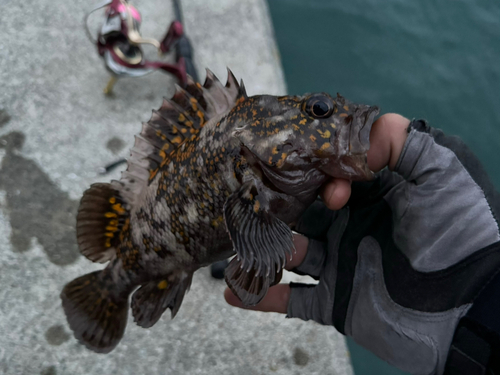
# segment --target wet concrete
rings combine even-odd
[[[0,148],[4,148],[6,152],[2,159],[0,171],[0,190],[4,191],[6,195],[4,210],[8,215],[12,229],[10,237],[13,251],[22,252],[29,250],[32,239],[36,238],[43,248],[51,262],[58,265],[65,265],[75,262],[79,255],[75,237],[75,218],[78,202],[68,198],[68,194],[60,190],[57,185],[52,182],[47,174],[34,162],[16,153],[21,150],[25,140],[25,135],[20,132],[12,132],[0,137]]]
[[[296,365],[302,366],[306,366],[309,361],[309,356],[306,351],[305,351],[299,347],[296,347],[293,354],[294,361]]]
[[[3,34],[0,44],[0,286],[0,374],[82,375],[87,374],[261,374],[352,374],[344,340],[333,328],[292,319],[276,314],[265,314],[231,308],[223,299],[224,282],[210,278],[209,268],[195,272],[192,287],[174,321],[164,317],[151,329],[142,329],[129,320],[125,335],[119,346],[110,354],[98,355],[87,350],[74,339],[61,308],[59,294],[64,284],[78,276],[102,268],[79,255],[75,243],[75,213],[82,194],[91,184],[119,178],[120,168],[105,177],[97,174],[98,168],[127,155],[140,126],[173,90],[173,80],[165,74],[157,73],[138,79],[124,79],[117,82],[113,97],[103,96],[102,91],[109,77],[93,46],[88,41],[82,28],[82,18],[92,3],[42,0],[28,3],[11,0],[3,0],[0,18]],[[183,2],[187,32],[191,36],[200,77],[204,77],[203,67],[208,67],[225,81],[227,65],[232,69],[237,78],[243,78],[249,94],[283,94],[286,90],[266,4],[263,0],[191,0]],[[142,35],[161,38],[172,17],[171,3],[159,0],[138,0],[133,2],[143,15]],[[101,17],[97,14],[90,24],[96,26]],[[291,275],[285,274],[284,282],[291,280]]]
[[[44,368],[40,373],[40,375],[57,375],[57,371],[55,367],[56,366],[51,366]]]
[[[114,137],[109,140],[108,141],[106,144],[107,149],[111,151],[113,154],[117,154],[125,147],[125,143],[122,139],[117,137]]]
[[[2,127],[10,121],[10,116],[6,110],[2,108],[0,108],[0,128]]]
[[[48,343],[55,346],[58,346],[62,344],[70,339],[70,336],[63,325],[54,325],[49,328],[45,333],[45,337]]]

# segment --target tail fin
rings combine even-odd
[[[128,306],[128,292],[117,293],[113,284],[103,278],[103,271],[96,271],[77,278],[66,285],[61,293],[62,305],[70,327],[74,332],[75,337],[89,349],[98,353],[107,353],[114,349],[123,336],[127,322]]]

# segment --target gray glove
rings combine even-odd
[[[319,279],[319,285],[293,284],[287,316],[334,326],[342,333],[353,337],[356,342],[391,364],[412,374],[442,374],[445,370],[446,360],[457,324],[470,308],[475,297],[500,265],[500,234],[498,222],[500,215],[500,198],[478,161],[459,138],[444,136],[441,131],[430,128],[422,121],[414,121],[410,124],[408,137],[394,172],[382,170],[374,181],[369,183],[353,183],[350,201],[343,209],[335,212],[329,210],[319,201],[309,208],[294,229],[310,238],[307,254],[302,264],[293,271]]]

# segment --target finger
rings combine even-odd
[[[293,239],[295,250],[292,254],[291,259],[287,258],[285,269],[290,270],[300,265],[303,261],[307,253],[307,249],[309,241],[307,237],[299,234],[294,234]]]
[[[316,285],[312,285],[296,283],[291,283],[288,298],[287,317],[292,318],[298,318],[306,321],[309,320],[313,320],[321,324],[331,325],[333,316],[332,310],[333,306],[332,294],[333,290],[329,284],[322,281]]]
[[[408,133],[407,129],[410,123],[410,120],[400,115],[392,113],[388,113],[380,117],[373,125],[370,134],[370,148],[367,155],[368,165],[372,171],[376,172],[382,169],[386,166],[393,170],[403,149]]]
[[[337,214],[337,212],[329,209],[322,201],[318,199],[309,206],[299,219],[295,227],[295,231],[310,238],[324,238]]]
[[[342,179],[334,179],[323,186],[320,194],[326,206],[331,210],[338,210],[342,208],[347,202],[350,196],[351,192],[351,188],[350,181]]]
[[[249,310],[268,312],[286,313],[287,311],[290,295],[290,286],[287,284],[278,284],[278,285],[271,287],[263,300],[254,306],[244,306],[240,300],[233,294],[228,287],[224,292],[224,296],[227,303],[233,306]]]
[[[298,318],[304,320],[313,320],[323,324],[332,324],[332,315],[327,306],[332,302],[325,294],[326,292],[323,284],[313,285],[291,283],[290,285],[284,284],[280,284],[270,288],[263,300],[255,306],[244,306],[238,298],[227,287],[224,294],[227,303],[235,307],[242,308],[248,310],[266,312],[273,312],[285,314],[291,318]],[[322,300],[317,297],[322,294],[325,296]],[[323,313],[327,311],[327,316]]]
[[[323,270],[325,261],[327,256],[326,243],[324,242],[312,239],[299,235],[294,235],[294,243],[296,244],[298,256],[295,259],[295,253],[290,262],[288,262],[285,268],[297,274],[310,276],[318,280]]]

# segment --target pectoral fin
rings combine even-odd
[[[292,233],[288,225],[272,215],[269,211],[267,201],[261,189],[252,182],[248,182],[228,198],[224,208],[224,213],[226,225],[237,254],[237,258],[233,260],[226,270],[226,281],[235,294],[247,305],[254,305],[262,299],[270,285],[276,283],[277,275],[284,267],[287,255],[290,258],[293,248]]]
[[[242,262],[235,257],[230,262],[225,271],[225,277],[227,285],[236,296],[247,306],[252,306],[258,304],[265,296],[270,286],[278,284],[282,277],[282,269],[278,272],[271,272],[269,276],[256,275],[256,270],[252,269],[247,272],[242,266]]]

